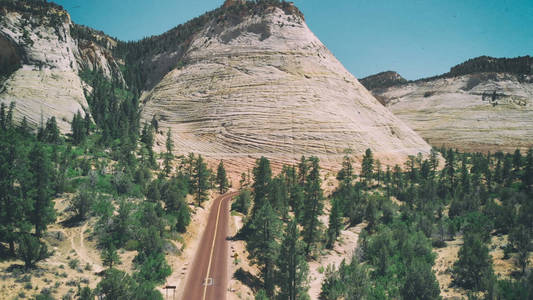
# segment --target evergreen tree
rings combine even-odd
[[[455,153],[452,149],[448,149],[446,156],[445,169],[442,171],[445,171],[445,174],[448,180],[448,188],[451,189],[455,186]]]
[[[251,199],[251,193],[249,189],[241,189],[241,190],[236,200],[232,205],[232,210],[236,210],[236,211],[240,212],[246,216],[248,213],[250,205]]]
[[[31,177],[29,184],[30,189],[29,194],[33,204],[33,210],[31,216],[31,222],[35,227],[35,233],[38,238],[42,236],[42,232],[46,230],[47,225],[55,221],[56,216],[55,215],[54,204],[52,201],[52,183],[51,178],[53,175],[52,166],[48,155],[43,146],[37,143],[32,149],[29,155],[32,159],[29,164],[29,170]]]
[[[142,130],[141,137],[141,141],[144,145],[143,149],[147,149],[146,150],[148,157],[147,159],[148,165],[154,168],[156,164],[153,150],[154,138],[154,129],[152,126],[145,123]]]
[[[222,194],[226,192],[228,187],[228,180],[226,176],[226,173],[222,159],[219,164],[217,169],[216,182],[219,187],[219,193]]]
[[[525,187],[530,193],[533,193],[533,149],[529,149],[527,153],[526,159],[526,163],[524,168],[524,172],[522,180]]]
[[[28,169],[27,167],[28,161],[23,146],[13,130],[4,131],[0,129],[0,241],[8,243],[11,255],[15,256],[15,243],[20,232],[25,232],[29,231],[31,227],[28,218],[31,211],[32,203],[31,199],[24,197],[23,190],[29,188],[27,184],[21,185],[16,182],[24,182],[21,177],[26,177]]]
[[[321,183],[319,163],[319,159],[316,157],[310,157],[311,167],[309,174],[306,181],[305,190],[304,217],[303,215],[303,237],[306,244],[306,255],[309,255],[316,242],[319,240],[321,234],[319,216],[323,214],[323,192],[321,187]]]
[[[403,299],[418,299],[422,300],[441,299],[439,284],[432,269],[430,264],[421,259],[414,259],[408,266],[405,278],[405,282],[400,292]]]
[[[365,186],[366,185],[367,185],[371,182],[373,175],[374,162],[373,155],[371,149],[366,149],[366,150],[362,160],[362,172],[361,174],[364,179]]]
[[[514,178],[519,178],[519,174],[522,164],[522,157],[520,151],[520,149],[516,149],[513,155],[513,168]]]
[[[113,268],[105,271],[103,279],[99,282],[97,286],[97,290],[107,299],[126,300],[137,299],[135,296],[135,290],[137,286],[136,282],[131,278],[131,276],[124,272]]]
[[[454,283],[464,288],[476,291],[483,291],[487,290],[493,277],[492,260],[488,248],[483,242],[482,238],[474,233],[466,233],[464,239],[464,243],[459,251],[457,260],[454,265],[452,278]]]
[[[310,299],[307,293],[308,287],[308,268],[304,252],[304,245],[299,239],[299,234],[296,222],[293,219],[288,225],[282,242],[277,264],[279,269],[277,278],[279,283],[280,291],[278,297],[280,299],[296,300],[299,299]]]
[[[47,120],[45,130],[44,128],[43,137],[43,141],[47,143],[53,144],[57,144],[60,143],[60,135],[59,128],[58,128],[56,119],[54,116]]]
[[[509,241],[517,250],[518,254],[517,263],[521,270],[522,275],[525,275],[529,261],[529,252],[531,248],[531,229],[521,224],[520,224],[513,229],[513,230],[509,236]]]
[[[173,140],[172,140],[170,128],[169,128],[167,132],[166,147],[166,152],[164,155],[163,169],[162,174],[163,172],[164,176],[169,176],[172,171],[172,161],[174,157],[172,152],[173,146]]]
[[[115,265],[121,263],[120,258],[118,254],[117,253],[115,246],[112,244],[102,250],[101,257],[103,265],[109,268],[110,269]]]
[[[264,289],[260,289],[262,290],[259,290],[257,294],[255,295],[254,299],[257,300],[269,300],[269,297],[267,295],[265,290]]]
[[[164,197],[165,204],[165,208],[168,213],[172,215],[176,218],[175,227],[178,232],[185,232],[186,228],[190,222],[190,211],[188,206],[186,202],[187,190],[187,183],[185,177],[181,176],[183,177],[174,178],[169,182],[169,186]]]
[[[323,283],[321,288],[320,299],[331,300],[343,299],[360,300],[369,299],[371,287],[370,287],[371,283],[368,270],[365,265],[359,263],[356,256],[354,256],[350,264],[347,265],[343,259],[337,271],[333,265],[328,265]]]
[[[71,123],[71,130],[72,140],[73,144],[77,145],[81,143],[85,138],[86,134],[86,127],[85,122],[81,115],[80,111],[78,111],[74,116]]]
[[[37,262],[47,258],[52,254],[48,252],[46,244],[40,241],[39,238],[32,235],[28,233],[24,233],[19,236],[19,241],[18,254],[20,259],[24,261],[26,269],[33,268]]]
[[[254,182],[252,186],[253,187],[254,201],[252,213],[252,218],[256,213],[267,201],[267,197],[269,190],[272,174],[270,166],[270,162],[266,157],[262,157],[256,161],[256,165],[253,170]]]
[[[307,181],[307,177],[309,169],[308,160],[304,157],[306,156],[302,156],[299,164],[298,165],[298,179],[301,187],[302,186],[303,187],[304,186],[306,181]]]
[[[210,186],[209,182],[210,174],[209,170],[201,155],[199,155],[194,164],[193,177],[193,185],[194,189],[193,189],[196,201],[198,202],[198,206],[201,206],[201,203],[206,200],[208,195],[208,191]]]
[[[81,220],[85,220],[94,202],[96,195],[92,189],[92,188],[85,184],[79,191],[75,197],[71,198],[69,202],[70,206],[75,213],[77,218]]]
[[[250,230],[251,233],[247,244],[247,248],[251,261],[259,266],[264,284],[265,291],[269,297],[273,297],[275,288],[275,271],[276,259],[278,258],[279,248],[278,240],[281,227],[281,222],[268,201],[257,211],[255,216],[251,219]]]
[[[345,156],[343,159],[342,167],[340,171],[338,172],[337,177],[336,177],[339,182],[347,183],[351,183],[352,180],[354,175],[353,174],[353,167],[351,158],[349,156]]]
[[[335,242],[339,234],[342,227],[342,213],[340,203],[340,201],[333,197],[332,201],[332,205],[329,217],[329,221],[327,233],[327,237],[326,248],[332,249]]]

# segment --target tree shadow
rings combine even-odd
[[[74,216],[73,216],[60,222],[60,224],[64,227],[68,228],[77,227],[81,226],[82,224],[85,220],[80,217],[76,215]]]
[[[249,227],[246,223],[236,234],[230,237],[229,235],[226,239],[228,240],[237,241],[247,240],[251,233],[250,226]]]
[[[247,286],[253,290],[251,291],[257,292],[262,286],[260,279],[249,272],[244,270],[240,268],[234,273],[233,277],[238,280],[243,284]]]
[[[0,244],[0,262],[10,260],[16,258],[10,251],[8,247],[6,247],[2,244]]]

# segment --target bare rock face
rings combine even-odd
[[[419,136],[378,102],[342,65],[315,36],[308,28],[301,15],[288,12],[277,7],[271,7],[261,14],[240,14],[238,19],[219,17],[209,22],[193,36],[182,59],[184,65],[170,71],[144,98],[143,119],[150,120],[155,114],[161,128],[171,128],[176,150],[182,153],[195,152],[214,158],[237,157],[257,157],[261,155],[276,159],[293,159],[305,155],[316,155],[322,158],[340,159],[346,149],[351,149],[354,154],[359,154],[369,147],[379,156],[394,159],[416,154],[429,152],[430,146]]]
[[[64,10],[52,7],[34,8],[27,6],[24,10],[18,11],[17,9],[3,10],[0,15],[0,60],[2,67],[6,66],[11,70],[0,75],[0,101],[8,105],[12,101],[16,102],[15,120],[19,121],[25,116],[29,124],[34,127],[54,115],[61,131],[70,132],[70,122],[75,114],[79,111],[84,114],[88,107],[84,92],[83,84],[78,75],[80,70],[85,69],[93,70],[95,68],[101,70],[109,79],[113,78],[123,82],[122,73],[108,50],[91,42],[73,38],[71,34],[72,23],[68,14]]]
[[[7,12],[2,18],[0,26],[0,35],[4,40],[9,42],[13,48],[17,50],[17,55],[20,59],[19,63],[21,67],[9,76],[0,89],[0,101],[8,104],[12,101],[16,101],[15,119],[20,120],[25,115],[29,124],[35,126],[49,118],[55,115],[59,128],[63,131],[70,130],[69,122],[77,111],[83,111],[87,104],[78,74],[78,66],[75,56],[77,49],[76,45],[70,35],[70,17],[63,11],[50,10],[49,15],[35,16],[14,11]]]
[[[383,88],[376,88],[372,91],[376,97],[380,98],[394,114],[404,121],[431,144],[438,147],[443,145],[466,151],[513,151],[517,148],[526,149],[533,146],[533,76],[498,72],[486,72],[453,76],[444,76]]]

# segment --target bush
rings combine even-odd
[[[79,260],[77,259],[72,259],[74,260],[70,260],[68,263],[69,267],[72,269],[77,269],[79,265]]]

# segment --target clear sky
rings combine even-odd
[[[440,74],[448,71],[450,67],[467,59],[483,55],[506,57],[533,55],[533,0],[323,0],[294,0],[295,4],[303,11],[309,27],[345,66],[351,72],[359,78],[386,70],[395,70],[408,79],[415,79]],[[69,11],[74,22],[102,30],[108,34],[123,40],[135,40],[147,36],[161,33],[201,14],[222,5],[223,0],[54,0]]]

